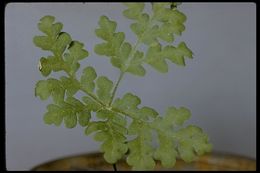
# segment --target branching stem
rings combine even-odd
[[[121,71],[120,75],[112,92],[112,94],[109,104],[110,107],[112,103],[116,93],[118,86],[124,75],[126,71],[129,67],[130,62],[131,62],[134,57],[135,54],[137,50],[139,45],[140,45],[142,38],[144,34],[147,29],[148,28],[146,28],[142,35],[140,35],[142,36],[138,38],[137,41],[134,46],[130,53],[129,58],[127,60],[125,69]],[[153,16],[152,18],[149,22],[149,26],[153,20]]]

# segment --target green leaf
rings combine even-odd
[[[63,76],[59,79],[61,79],[61,82],[64,88],[66,88],[66,94],[67,96],[71,96],[75,95],[78,90],[80,89],[80,85],[78,81],[76,79],[70,78]]]
[[[137,107],[141,102],[140,98],[136,96],[131,93],[126,93],[123,97],[122,99],[116,99],[114,102],[113,106],[119,109],[127,111],[128,110],[133,110],[137,109]]]
[[[109,18],[105,16],[101,16],[99,20],[99,24],[100,28],[96,29],[96,35],[100,38],[106,41],[105,43],[101,43],[96,45],[94,49],[96,54],[102,55],[111,56],[114,58],[118,58],[117,56],[119,53],[121,44],[122,44],[125,38],[125,36],[123,32],[119,32],[117,33],[115,32],[116,28],[116,24],[117,25],[115,21],[109,20]]]
[[[168,66],[166,60],[167,59],[178,65],[185,66],[184,56],[191,57],[192,53],[185,45],[185,43],[181,43],[178,48],[168,45],[163,51],[158,40],[158,38],[170,43],[174,41],[174,35],[180,35],[185,29],[184,23],[186,20],[186,16],[175,8],[171,8],[172,4],[177,7],[178,3],[153,3],[153,17],[151,18],[148,13],[143,13],[144,3],[126,3],[127,9],[123,11],[124,16],[135,21],[130,27],[133,32],[138,36],[138,43],[143,43],[149,46],[146,58],[142,58],[138,63],[133,62],[134,56],[138,52],[138,48],[134,46],[134,50],[132,50],[131,45],[124,41],[124,33],[121,33],[121,37],[116,31],[116,22],[111,20],[105,16],[101,16],[99,22],[100,28],[96,29],[96,35],[106,41],[105,43],[100,43],[95,46],[95,52],[100,55],[105,55],[110,57],[111,64],[121,70],[121,72],[128,72],[138,76],[145,76],[145,68],[141,65],[146,62],[158,71],[162,73],[168,72]]]
[[[108,79],[108,78],[104,76],[99,76],[101,77],[98,77],[96,82],[97,88],[97,94],[98,98],[102,100],[105,103],[109,103],[111,96],[112,93],[111,93],[113,86],[113,82]]]
[[[87,105],[85,105],[87,109],[95,112],[101,109],[103,107],[101,105],[97,103],[91,98],[87,96],[83,96],[85,97],[82,97],[82,101]]]
[[[190,118],[191,114],[189,110],[187,108],[181,107],[178,109],[174,107],[169,107],[166,112],[166,114],[163,120],[166,127],[167,126],[168,126],[172,124],[179,126],[183,125],[184,122]]]
[[[168,108],[164,117],[158,117],[151,123],[151,127],[156,130],[158,135],[159,141],[160,146],[155,150],[154,156],[156,159],[161,160],[163,166],[170,167],[174,165],[177,154],[186,162],[190,162],[197,158],[195,154],[200,155],[210,151],[212,146],[208,142],[208,138],[206,134],[199,128],[190,124],[188,127],[182,128],[176,131],[176,128],[182,126],[185,121],[190,118],[190,111],[182,106],[178,109],[174,107]]]
[[[129,151],[130,151],[128,156],[127,159],[127,163],[131,166],[133,170],[150,170],[154,169],[155,165],[155,162],[153,158],[153,152],[154,150],[151,144],[152,137],[150,129],[146,124],[138,121],[134,120],[131,124],[129,128],[129,134],[136,134],[138,135],[135,139],[128,142]]]
[[[180,66],[185,66],[185,62],[184,57],[187,57],[192,58],[192,52],[188,48],[184,42],[181,42],[176,49],[174,46],[166,46],[166,47],[162,49],[160,44],[158,44],[154,46],[149,47],[149,48],[146,55],[145,61],[159,72],[164,73],[168,72],[168,65],[166,61],[166,59],[168,59],[173,63]]]
[[[184,42],[182,42],[178,45],[177,50],[177,55],[175,56],[185,56],[189,58],[192,58],[192,54],[193,54],[191,50],[188,48]]]
[[[124,141],[118,140],[118,138],[108,138],[108,139],[104,141],[104,142],[101,146],[101,152],[104,152],[104,157],[107,162],[111,164],[113,164],[117,162],[118,160],[122,158],[125,153],[126,153],[128,149],[126,143],[125,145]]]
[[[173,10],[167,7],[172,4],[168,3],[154,3],[153,6],[154,18],[158,21],[162,22],[166,22],[170,23],[174,21],[178,22],[183,23],[186,21],[186,16],[178,10],[176,9]]]
[[[46,77],[51,73],[52,69],[52,64],[54,63],[51,63],[52,58],[48,58],[42,57],[39,62],[38,67],[39,65],[39,69],[42,75]]]
[[[41,100],[45,100],[49,98],[49,96],[53,96],[52,97],[55,103],[59,103],[59,102],[63,101],[65,92],[65,90],[62,85],[60,81],[52,78],[51,78],[47,80],[41,80],[37,82],[35,89],[35,96],[39,96]]]
[[[172,61],[170,62],[177,64],[175,65],[185,66],[185,62],[184,57],[192,58],[192,54],[193,54],[191,50],[188,48],[184,42],[181,42],[178,46],[177,48],[176,48],[172,46],[167,46],[163,49],[162,56],[166,57],[168,59]]]
[[[54,54],[54,55],[61,56],[65,50],[66,48],[71,42],[72,41],[70,35],[64,32],[63,32],[59,33],[59,34],[57,38],[52,46],[52,50]]]
[[[156,118],[151,124],[152,127],[158,130],[158,132],[170,137],[172,136],[172,130],[173,126],[175,128],[183,125],[184,122],[190,118],[191,114],[189,110],[187,108],[181,107],[178,109],[174,107],[169,107],[166,112],[165,116],[163,117],[156,117]]]
[[[70,35],[64,32],[62,32],[57,35],[57,38],[52,38],[48,36],[35,36],[33,40],[34,44],[38,47],[39,47],[43,50],[47,50],[52,51],[55,56],[61,56],[65,49],[70,43],[71,42],[71,38]]]
[[[118,62],[119,66],[123,72],[124,71],[125,71],[128,65],[127,63],[126,65],[129,56],[131,52],[132,48],[130,44],[125,42],[126,43],[123,43],[120,49],[119,56],[117,57],[120,57],[115,60]],[[115,59],[114,57],[113,59]]]
[[[149,46],[153,46],[158,44],[158,40],[157,39],[159,31],[159,26],[157,25],[153,25],[155,26],[149,27],[147,28],[140,38],[141,38],[141,41],[145,44]]]
[[[94,91],[95,85],[94,80],[95,80],[97,76],[96,72],[94,68],[90,66],[87,67],[86,67],[83,69],[83,73],[80,80],[81,84],[86,91],[92,93]]]
[[[105,16],[101,16],[99,23],[100,28],[96,29],[96,35],[100,38],[106,41],[105,43],[101,43],[96,45],[94,49],[95,53],[99,54],[100,55],[104,55],[110,57],[111,64],[115,67],[119,68],[122,72],[128,72],[138,76],[144,76],[145,74],[145,70],[141,64],[143,60],[140,61],[143,55],[143,53],[139,51],[136,51],[133,55],[133,57],[129,57],[131,56],[132,47],[130,43],[126,42],[124,42],[125,36],[126,35],[122,32],[115,32],[116,28],[116,22],[110,20]]]
[[[73,97],[68,97],[66,100],[66,102],[70,105],[69,108],[70,109],[72,109],[74,113],[72,114],[76,115],[75,114],[77,115],[79,124],[84,127],[85,126],[87,125],[91,117],[91,113],[89,112],[93,109],[89,109],[89,107],[85,105],[80,101],[77,99]],[[73,118],[75,119],[72,119],[68,126],[72,126],[72,128],[74,124],[75,126],[75,120],[78,120],[74,117],[71,117],[68,119]]]
[[[122,13],[128,18],[135,21],[130,26],[131,30],[136,34],[138,39],[138,43],[142,43],[148,46],[148,50],[146,54],[146,58],[142,62],[135,66],[128,66],[127,72],[129,72],[135,75],[141,76],[145,76],[145,70],[142,65],[142,63],[146,62],[159,72],[164,73],[168,72],[168,65],[165,59],[168,59],[177,65],[185,66],[184,56],[192,58],[192,53],[182,41],[177,48],[171,45],[167,45],[163,50],[159,41],[159,39],[171,43],[174,41],[175,35],[180,35],[185,29],[184,23],[186,20],[186,16],[174,7],[172,10],[172,5],[176,6],[179,4],[166,2],[160,3],[156,2],[152,4],[153,15],[149,16],[149,14],[142,12],[145,5],[138,5],[138,3],[130,3],[127,9]],[[114,64],[117,63],[113,60]]]
[[[34,44],[38,47],[39,47],[43,50],[52,50],[53,43],[54,41],[50,38],[49,38],[46,36],[35,36],[33,39]]]
[[[156,118],[158,114],[155,110],[149,107],[145,106],[141,108],[139,108],[137,107],[141,104],[141,100],[138,96],[131,94],[133,93],[126,93],[121,99],[119,98],[116,99],[112,105],[112,107],[122,111],[129,114],[134,118],[136,118],[142,120],[148,120],[151,118]]]
[[[71,59],[80,60],[81,60],[85,58],[89,55],[88,52],[88,50],[87,52],[84,48],[83,50],[84,44],[78,41],[73,41],[68,49],[69,53],[69,56],[73,58]]]
[[[67,115],[67,117],[66,115],[64,119],[65,125],[68,129],[69,128],[74,128],[77,124],[77,116],[75,115]]]
[[[126,123],[125,119],[122,123],[122,121],[114,121],[112,120],[116,118],[114,117],[117,117],[116,120],[121,116],[117,114],[114,114],[113,117],[110,118],[110,121],[108,121],[107,126],[108,131],[105,131],[105,133],[110,137],[106,139],[102,139],[103,143],[101,146],[101,151],[104,152],[104,157],[107,162],[112,164],[115,163],[124,156],[128,149],[126,142],[126,138],[125,136],[127,132],[127,130],[125,127]]]
[[[207,152],[210,152],[212,148],[212,145],[208,143],[208,136],[203,132],[201,128],[198,127],[193,125],[190,125],[185,128],[180,129],[176,134],[178,142],[178,151],[181,158],[186,162],[190,162],[195,160],[196,158],[196,154],[201,155]]]
[[[162,52],[161,47],[161,46],[162,45],[158,44],[157,45],[149,47],[149,48],[146,55],[146,63],[147,63],[157,70],[158,71],[162,73],[164,73],[168,72],[168,67],[167,62],[166,62],[164,57],[162,55],[161,50]]]
[[[145,32],[148,27],[149,23],[149,18],[150,18],[148,14],[147,13],[143,13],[138,19],[136,22],[131,24],[130,26],[131,30],[135,33],[140,40],[142,39],[142,36]]]
[[[35,89],[35,96],[39,96],[41,100],[45,100],[48,99],[51,94],[50,89],[49,91],[49,86],[48,82],[44,80],[41,80],[37,82]]]
[[[63,119],[64,119],[65,126],[68,128],[74,128],[77,124],[78,121],[81,126],[86,126],[88,123],[91,116],[90,112],[84,104],[82,103],[77,99],[73,97],[68,97],[65,101],[61,102],[57,105],[51,104],[47,106],[48,111],[44,116],[44,120],[46,124],[54,124],[58,127],[60,125]]]
[[[143,53],[137,50],[132,50],[132,45],[124,41],[125,37],[123,33],[116,33],[116,23],[104,16],[101,17],[99,23],[100,27],[96,31],[97,36],[101,38],[107,42],[95,45],[95,52],[100,55],[104,55],[109,56],[111,61],[112,65],[118,68],[123,72],[128,72],[134,75],[140,76],[144,76],[146,71],[143,65],[144,61],[150,65],[158,71],[162,73],[168,72],[168,65],[166,59],[171,60],[174,64],[185,66],[184,56],[191,57],[192,53],[182,41],[177,48],[170,46],[166,46],[163,50],[157,38],[161,38],[169,42],[173,40],[173,34],[180,33],[179,28],[184,31],[183,25],[177,23],[173,24],[168,22],[162,24],[162,26],[154,25],[149,25],[150,18],[148,14],[144,13],[140,14],[135,23],[131,24],[131,28],[134,33],[138,36],[140,42],[145,44],[149,46],[148,50],[146,54],[145,58],[143,58]],[[175,16],[178,22],[182,21],[181,22],[185,21],[178,12],[173,12],[169,11],[169,15],[168,14],[163,18],[167,18],[167,21],[170,20],[169,16]],[[134,4],[132,8],[136,8]],[[127,9],[128,13],[130,9]]]
[[[42,75],[46,77],[53,71],[57,72],[58,71],[64,70],[64,67],[62,63],[57,57],[53,56],[48,56],[47,58],[43,57],[40,60],[39,65],[39,69]]]
[[[40,68],[38,69],[41,71],[42,75],[46,77],[53,71],[57,72],[63,70],[70,75],[74,76],[76,71],[79,69],[80,65],[78,61],[83,59],[88,56],[88,52],[83,48],[84,44],[78,41],[73,41],[68,33],[62,31],[62,24],[58,22],[54,23],[55,19],[53,16],[45,16],[39,21],[38,26],[39,30],[46,34],[42,36],[35,36],[33,39],[34,44],[39,47],[43,50],[51,51],[54,56],[50,56],[47,58],[41,57],[39,64]]]
[[[72,43],[71,41],[70,47],[68,49],[68,53],[65,53],[64,56],[65,65],[66,63],[68,67],[69,65],[70,67],[70,74],[72,74],[72,75],[77,71],[80,66],[80,63],[79,65],[78,61],[83,59],[87,57],[88,55],[88,50],[87,52],[84,48],[83,50],[84,44],[77,41],[73,41]]]
[[[144,60],[143,56],[143,52],[137,51],[136,51],[132,60],[130,63],[129,67],[126,70],[126,72],[132,73],[134,75],[140,76],[144,76],[146,72],[143,66],[141,65]]]
[[[145,106],[143,107],[139,110],[138,114],[144,118],[141,119],[148,120],[149,120],[150,116],[152,118],[156,118],[158,114],[158,112],[152,108]]]
[[[141,76],[145,76],[146,71],[145,70],[143,66],[141,65],[135,65],[137,66],[133,65],[131,65],[127,68],[126,72],[128,72],[134,75]]]
[[[95,30],[97,36],[103,39],[104,40],[109,41],[113,37],[113,33],[115,32],[117,24],[114,21],[110,20],[109,19],[107,16],[102,15],[99,20],[99,24],[100,28]]]
[[[174,40],[174,35],[181,35],[181,33],[185,30],[185,26],[181,23],[177,22],[171,23],[166,22],[164,23],[163,23],[159,29],[158,37],[163,40],[169,43],[172,43]]]
[[[99,55],[104,55],[115,58],[118,54],[120,49],[120,47],[123,42],[125,37],[124,33],[120,32],[113,34],[112,38],[105,43],[96,44],[95,48],[94,49],[95,53]]]
[[[63,119],[63,115],[61,113],[62,110],[61,109],[59,106],[52,104],[51,104],[47,106],[48,111],[49,112],[45,113],[44,117],[44,121],[45,123],[51,125],[49,124],[53,124],[57,126],[61,126],[59,125],[61,124]]]
[[[136,74],[137,75],[144,75],[144,69],[139,65],[131,66],[131,62],[129,60],[130,53],[132,49],[132,47],[130,43],[124,42],[125,36],[126,35],[122,32],[115,32],[116,28],[116,22],[108,19],[109,18],[105,16],[101,16],[99,23],[100,28],[96,29],[96,34],[97,36],[106,41],[103,43],[97,44],[94,49],[95,53],[99,54],[100,55],[104,55],[110,57],[111,64],[115,67],[119,68],[121,71],[125,71]]]
[[[78,120],[79,124],[83,127],[85,127],[89,122],[91,115],[90,111],[88,110],[83,110],[83,111],[79,113]]]
[[[131,64],[132,66],[139,65],[143,62],[144,58],[144,53],[140,51],[136,51],[132,60]]]
[[[96,116],[100,119],[108,119],[113,117],[114,115],[115,114],[110,111],[105,109],[103,110],[99,110],[101,111],[96,112]]]
[[[151,124],[151,125],[157,132],[158,137],[159,141],[159,146],[156,150],[154,154],[155,159],[159,160],[161,161],[163,166],[166,167],[173,167],[176,161],[177,151],[175,148],[175,145],[174,140],[177,140],[173,137],[176,136],[174,129],[173,131],[173,127],[175,128],[179,126],[183,125],[184,121],[185,121],[190,118],[190,112],[187,108],[182,107],[178,109],[174,107],[171,107],[167,109],[166,114],[164,117],[157,117]]]
[[[165,135],[164,133],[160,133],[160,131],[158,136],[159,140],[159,146],[156,150],[154,154],[154,158],[158,160],[161,160],[162,166],[165,167],[169,168],[174,166],[176,161],[177,152],[173,143],[173,140]]]
[[[125,5],[129,8],[123,11],[124,16],[130,19],[138,19],[140,16],[143,10],[145,5],[143,4],[145,3],[125,3]]]
[[[106,126],[105,122],[101,121],[96,121],[98,122],[90,122],[85,130],[85,134],[88,135],[89,135],[94,132],[100,130],[106,130]]]
[[[66,100],[66,102],[70,104],[75,110],[80,111],[84,109],[85,107],[83,103],[77,99],[71,96],[68,96]]]
[[[111,122],[111,128],[116,131],[119,131],[124,132],[125,135],[127,132],[125,128],[125,127],[127,123],[125,117],[117,113],[111,111],[107,109],[103,109],[98,111],[97,110],[96,115],[99,119],[108,120]]]
[[[181,35],[181,34],[185,29],[185,27],[183,23],[186,21],[186,16],[182,13],[176,9],[173,10],[169,8],[166,7],[172,4],[166,3],[154,3],[153,7],[154,17],[156,20],[162,22],[159,33],[159,38],[160,38],[165,41],[170,43],[174,41],[174,35]]]
[[[46,34],[46,35],[54,37],[59,33],[61,32],[63,26],[62,23],[56,22],[58,23],[53,24],[54,20],[55,22],[55,17],[47,15],[48,16],[45,16],[40,19],[40,23],[38,23],[38,26],[39,30]]]
[[[38,23],[38,26],[39,30],[46,34],[48,36],[35,36],[33,39],[34,44],[44,50],[49,50],[53,52],[54,54],[61,55],[62,51],[63,51],[63,47],[70,43],[71,39],[69,35],[66,33],[62,33],[61,31],[63,26],[60,22],[54,23],[55,19],[55,17],[51,16],[44,16],[44,17],[40,19],[40,23]]]
[[[87,128],[85,132],[87,136],[88,135],[94,132],[96,133],[94,138],[95,140],[103,142],[101,146],[101,152],[104,152],[104,157],[107,162],[112,164],[117,162],[120,158],[121,159],[128,149],[126,144],[125,143],[126,139],[125,134],[126,136],[126,130],[119,130],[117,129],[115,124],[109,121],[107,122],[100,121],[96,122],[91,122]],[[126,128],[122,127],[120,127],[124,129]]]

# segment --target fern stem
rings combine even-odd
[[[112,103],[116,93],[118,86],[124,75],[124,74],[129,67],[130,63],[134,57],[135,53],[136,53],[139,46],[141,42],[143,36],[146,31],[149,27],[147,27],[140,37],[137,40],[137,41],[134,46],[130,53],[128,60],[127,58],[126,67],[125,66],[124,70],[121,71],[120,75],[112,92],[112,95],[109,103],[109,107],[110,107]],[[148,26],[150,26],[154,18],[154,16],[152,16],[152,17],[149,21],[149,22]]]
[[[80,89],[93,99],[94,101],[101,105],[105,108],[107,108],[107,106],[100,100],[94,95],[91,93],[87,91],[83,88],[81,87]]]
[[[121,81],[123,77],[125,72],[123,72],[121,71],[120,75],[113,90],[112,93],[111,99],[110,100],[109,105],[110,107],[112,103],[116,93],[118,87],[120,82]]]
[[[113,167],[114,171],[117,171],[116,163],[112,165],[114,166]]]
[[[118,86],[124,75],[126,71],[129,67],[129,64],[132,60],[134,56],[134,54],[135,54],[140,43],[141,39],[139,38],[131,51],[128,59],[127,60],[125,69],[121,71],[120,75],[113,90],[111,99],[110,100],[109,105],[110,107],[112,103],[116,93]]]
[[[153,23],[154,19],[154,15],[152,15],[152,16],[149,20],[148,24],[144,30],[142,34],[137,40],[137,41],[132,50],[126,63],[126,67],[124,71],[128,69],[131,61],[133,60],[134,56],[137,51],[137,49],[139,46],[142,40],[144,35],[147,30]]]

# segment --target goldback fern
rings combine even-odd
[[[33,41],[35,45],[43,50],[51,52],[50,56],[41,58],[39,64],[39,70],[46,79],[37,82],[34,94],[44,100],[52,97],[54,103],[47,105],[47,111],[44,116],[44,123],[59,126],[63,121],[67,128],[73,128],[78,124],[85,128],[85,135],[95,133],[94,139],[102,143],[101,147],[105,160],[109,163],[114,164],[126,155],[126,160],[133,170],[152,170],[155,166],[155,160],[159,160],[164,167],[173,167],[177,156],[187,162],[195,160],[197,156],[209,152],[212,148],[207,135],[198,127],[194,125],[183,127],[183,123],[190,118],[191,113],[186,107],[169,107],[164,114],[160,114],[154,109],[147,106],[141,106],[141,99],[132,93],[127,93],[121,98],[115,98],[117,89],[121,80],[126,73],[142,77],[147,73],[143,64],[147,64],[159,72],[164,73],[168,72],[168,62],[174,63],[178,66],[185,66],[185,58],[192,58],[193,53],[183,41],[174,47],[173,43],[176,36],[180,36],[185,29],[184,23],[186,19],[185,15],[176,8],[179,3],[151,3],[152,14],[148,14],[142,11],[149,4],[141,3],[125,3],[126,7],[122,14],[133,22],[130,26],[131,31],[137,36],[135,45],[126,41],[124,32],[117,31],[117,23],[104,15],[100,17],[95,34],[103,41],[95,46],[94,50],[96,54],[109,58],[112,65],[120,70],[118,81],[112,82],[107,76],[99,76],[94,68],[90,66],[85,67],[79,79],[77,77],[77,72],[80,67],[80,61],[89,56],[89,52],[84,47],[83,43],[72,39],[68,33],[62,31],[63,24],[55,21],[55,16],[43,16],[37,26],[44,35],[34,37]],[[64,71],[66,75],[57,79],[49,77],[50,73]],[[74,96],[78,91],[82,91],[86,94],[80,100]],[[145,52],[140,50],[141,44],[147,47]],[[96,116],[99,121],[92,121],[90,116]],[[152,132],[156,133],[157,140],[152,137]],[[152,145],[155,139],[158,143],[157,147]],[[162,46],[162,42],[166,43],[166,46]],[[132,121],[127,121],[126,117]],[[128,137],[132,137],[131,141]]]

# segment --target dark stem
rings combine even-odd
[[[116,163],[112,165],[114,166],[113,167],[114,171],[117,171]]]

